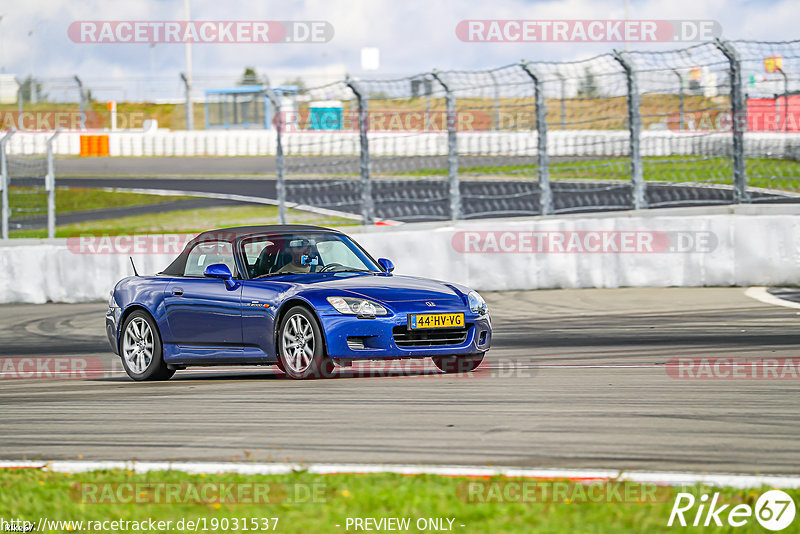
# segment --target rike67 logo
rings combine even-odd
[[[714,526],[722,527],[726,524],[730,527],[740,527],[746,525],[754,518],[764,528],[771,531],[781,531],[790,525],[795,518],[796,508],[794,501],[786,492],[779,490],[768,490],[759,497],[754,506],[747,504],[721,504],[719,500],[720,494],[715,492],[710,498],[708,494],[702,494],[699,498],[690,493],[677,493],[667,526],[701,526],[705,527]]]

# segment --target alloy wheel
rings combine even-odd
[[[152,361],[154,352],[153,335],[151,328],[145,319],[141,317],[136,317],[128,324],[123,341],[123,356],[132,372],[136,374],[141,374],[145,372]]]
[[[286,322],[282,336],[283,346],[283,355],[287,366],[294,372],[300,374],[305,372],[311,364],[314,353],[315,345],[314,333],[311,324],[306,317],[300,314],[295,314]]]

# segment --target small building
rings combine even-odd
[[[800,94],[793,94],[787,95],[779,94],[764,98],[747,98],[747,131],[766,132],[800,132]]]
[[[287,111],[297,110],[295,102],[297,91],[297,86],[284,86],[272,88],[262,85],[246,85],[231,88],[211,89],[205,91],[205,129],[223,128],[228,129],[254,128],[261,129],[270,129],[272,125],[272,114],[267,90],[270,90],[281,99],[281,109]]]
[[[15,75],[13,74],[0,74],[0,104],[13,104],[18,103],[20,85]]]
[[[325,101],[317,101],[309,103],[309,129],[314,130],[342,130],[342,116],[343,106],[341,101],[335,100],[327,100]]]

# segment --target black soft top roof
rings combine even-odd
[[[274,225],[261,225],[234,227],[212,230],[201,233],[186,245],[201,241],[217,240],[232,241],[238,238],[250,235],[258,235],[271,233],[318,232],[335,233],[340,234],[340,231],[329,228],[310,225],[284,225],[276,224]]]
[[[277,234],[304,232],[342,234],[342,232],[329,228],[310,225],[277,225],[258,225],[226,228],[207,231],[200,234],[187,243],[182,251],[178,256],[161,274],[179,276],[183,274],[189,252],[193,245],[199,242],[224,241],[232,243],[238,239],[252,235]]]

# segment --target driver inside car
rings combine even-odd
[[[312,272],[316,271],[318,263],[318,255],[312,252],[312,245],[310,241],[306,239],[297,239],[289,241],[288,250],[291,255],[291,262],[279,269],[278,273],[300,274]]]

